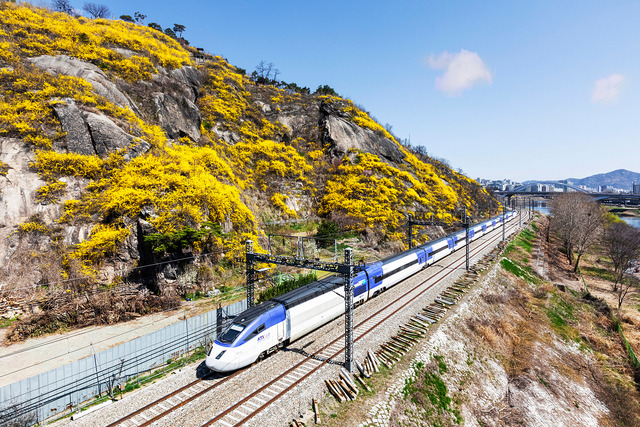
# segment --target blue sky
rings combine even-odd
[[[274,63],[281,73],[280,79],[313,89],[325,83],[367,109],[381,124],[391,123],[395,135],[426,147],[431,155],[447,159],[455,169],[461,169],[472,178],[552,179],[577,178],[621,168],[640,172],[640,1],[472,1],[268,1],[264,0],[202,1],[94,1],[109,6],[115,17],[139,11],[147,15],[145,23],[156,22],[167,28],[177,23],[187,26],[184,36],[193,45],[227,58],[232,64],[252,71],[261,60]],[[83,2],[71,0],[79,9]]]

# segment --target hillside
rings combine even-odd
[[[608,186],[625,190],[632,191],[633,183],[640,183],[640,173],[630,171],[623,169],[620,169],[606,173],[598,174],[580,179],[571,178],[568,180],[572,182],[576,185],[583,185],[597,189],[601,186]]]
[[[223,285],[235,258],[242,254],[246,238],[265,245],[265,225],[272,221],[318,217],[334,221],[341,230],[368,237],[371,249],[397,247],[404,236],[403,221],[407,213],[432,212],[441,220],[450,223],[463,207],[478,217],[496,209],[498,203],[473,181],[433,159],[409,151],[352,101],[335,96],[316,96],[281,88],[276,84],[258,84],[220,56],[208,56],[196,65],[192,55],[196,50],[152,28],[116,20],[77,18],[39,8],[2,2],[0,8],[0,257],[4,260],[0,275],[0,297],[23,302],[11,315],[24,313],[25,300],[33,313],[41,313],[38,322],[45,329],[97,322],[113,322],[180,303],[177,297]]]

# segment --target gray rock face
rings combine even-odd
[[[190,100],[193,102],[195,102],[198,96],[199,90],[201,83],[201,77],[197,69],[191,66],[184,66],[184,67],[170,71],[169,75],[175,80],[183,85],[188,88],[191,93]]]
[[[96,154],[95,149],[92,143],[91,136],[88,131],[80,110],[73,99],[68,98],[62,103],[54,105],[53,109],[62,126],[62,130],[67,133],[66,139],[67,143],[67,148],[70,152],[87,155],[91,155]]]
[[[378,155],[390,162],[397,164],[403,162],[404,156],[396,143],[388,139],[377,134],[370,129],[362,128],[351,122],[336,116],[331,115],[325,118],[325,127],[324,140],[332,144],[331,154],[337,157],[342,157],[352,148],[365,152]]]
[[[0,177],[0,289],[5,284],[19,285],[32,284],[40,280],[40,274],[30,261],[29,254],[34,250],[48,250],[49,240],[44,238],[31,240],[16,232],[16,226],[29,220],[32,216],[37,215],[45,222],[52,222],[60,215],[60,205],[55,204],[47,205],[36,203],[36,190],[46,183],[30,168],[29,163],[35,161],[35,157],[22,140],[7,138],[0,138],[0,161],[9,166],[7,174]]]
[[[163,93],[157,92],[153,95],[159,122],[169,138],[175,139],[187,136],[196,142],[200,137],[201,114],[198,108],[191,100],[185,97],[179,98]]]
[[[102,158],[106,157],[111,153],[121,149],[127,149],[131,157],[135,157],[145,152],[150,148],[149,144],[134,137],[125,132],[106,116],[85,112],[84,115],[85,121],[88,127],[96,154]]]
[[[95,92],[115,104],[122,107],[128,107],[138,113],[138,109],[133,102],[123,93],[119,90],[115,84],[108,79],[105,73],[96,66],[90,63],[64,55],[55,56],[44,55],[28,59],[37,67],[51,74],[55,75],[60,74],[82,78],[91,84]]]

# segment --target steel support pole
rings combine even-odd
[[[503,206],[502,224],[502,241],[505,241],[505,206]]]
[[[222,322],[223,324],[222,308],[221,304],[218,304],[218,306],[216,310],[216,337],[218,337],[222,332]]]
[[[464,213],[465,218],[464,225],[466,233],[465,232],[466,246],[465,244],[466,252],[466,269],[468,272],[470,268],[469,251],[470,240],[469,237],[469,222],[467,214],[466,207]]]
[[[519,222],[519,228],[522,228],[522,208],[521,204],[518,204]]]
[[[408,229],[409,245],[409,249],[412,249],[413,240],[412,225],[413,216],[410,213],[408,217],[409,218],[408,223]]]
[[[253,244],[252,240],[246,240],[246,274],[247,296],[247,308],[253,307],[254,302],[254,285],[253,252]]]
[[[345,248],[345,264],[349,267],[347,272],[344,276],[345,321],[345,369],[352,373],[354,365],[353,336],[353,294],[354,288],[352,283],[354,274],[353,253],[351,248]]]

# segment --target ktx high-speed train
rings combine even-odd
[[[205,362],[208,369],[221,372],[235,370],[249,365],[265,355],[273,352],[338,317],[344,313],[344,283],[341,276],[330,276],[306,285],[250,308],[236,316],[233,321],[215,341],[208,352]],[[374,263],[368,264],[354,277],[354,306],[359,305],[419,271],[436,262],[466,244],[465,230],[462,230],[433,242],[429,242]],[[502,215],[469,227],[469,241],[477,239],[502,224]],[[515,211],[505,212],[505,221],[511,221],[515,216]]]

